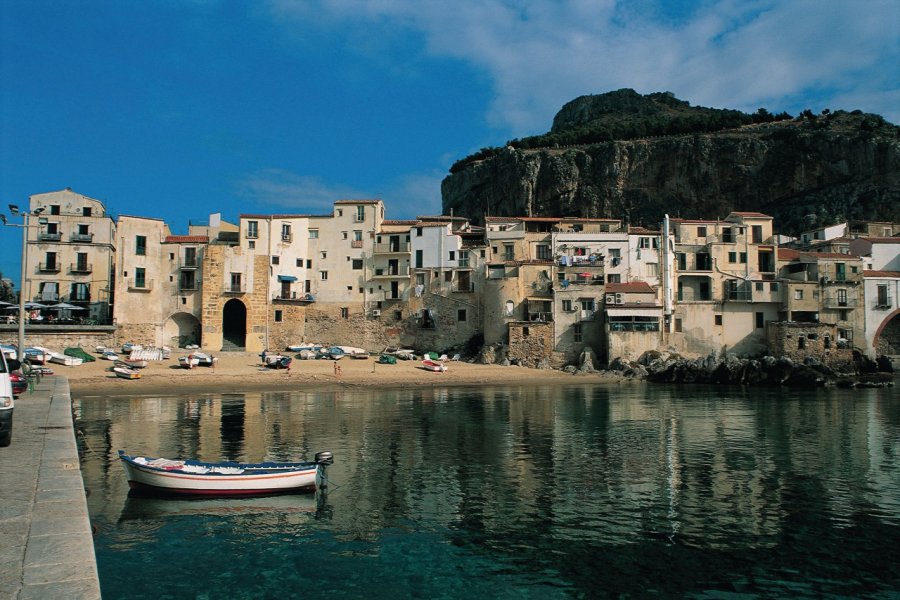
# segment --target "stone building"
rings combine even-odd
[[[30,196],[29,210],[33,213],[39,210],[41,219],[47,222],[38,224],[38,218],[32,217],[27,231],[28,256],[24,292],[26,299],[45,304],[66,302],[80,308],[69,313],[76,319],[106,324],[111,319],[114,287],[113,274],[116,251],[116,224],[108,214],[102,202],[67,189]]]

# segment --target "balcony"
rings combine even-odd
[[[38,241],[44,241],[57,242],[61,241],[62,235],[61,233],[54,233],[42,232],[38,234]]]
[[[195,270],[199,268],[199,261],[195,258],[190,259],[182,258],[179,265],[179,269],[186,270]]]
[[[248,229],[245,234],[246,239],[258,239],[258,230],[256,229]]]
[[[604,285],[605,279],[602,274],[595,274],[587,277],[580,275],[560,281],[560,287],[564,290],[573,286],[596,285]]]
[[[387,243],[378,243],[374,244],[374,253],[377,254],[404,253],[408,253],[410,250],[410,242],[397,242],[393,243],[389,242]]]
[[[890,295],[886,296],[883,296],[875,300],[874,304],[873,306],[875,310],[888,310],[892,308],[893,304],[892,299]]]
[[[382,277],[394,278],[401,277],[409,277],[409,268],[406,264],[402,266],[390,267],[376,267],[372,276],[377,278]]]
[[[753,295],[752,290],[733,290],[726,290],[724,296],[725,301],[736,302],[753,302]]]
[[[823,300],[823,304],[825,308],[834,309],[856,308],[858,304],[856,298],[847,298],[825,297]]]
[[[73,233],[70,237],[70,242],[92,243],[93,239],[93,233]]]
[[[461,284],[452,289],[452,292],[457,293],[475,293],[475,286],[473,282],[468,284]]]
[[[56,273],[60,272],[60,265],[57,263],[39,263],[39,271],[47,273]]]
[[[362,248],[363,246],[363,240],[352,240],[351,243],[351,248]]]
[[[223,290],[223,294],[229,295],[234,294],[242,294],[246,293],[246,289],[244,284],[230,284],[232,285],[225,286]]]
[[[141,292],[148,292],[152,291],[154,282],[153,280],[141,280],[133,279],[128,281],[128,291]]]
[[[553,321],[553,312],[539,312],[529,311],[527,315],[527,320],[531,322],[548,322],[548,323]]]
[[[199,291],[199,288],[197,284],[188,285],[178,287],[178,293],[181,294],[191,293]]]
[[[282,294],[275,294],[272,298],[273,302],[292,303],[303,304],[315,302],[315,297],[310,293],[302,293],[292,292],[288,295]]]
[[[92,265],[85,263],[71,263],[70,266],[70,272],[75,273],[92,273]]]
[[[289,243],[292,242],[293,237],[291,233],[282,233],[281,236],[281,241],[285,243]]]

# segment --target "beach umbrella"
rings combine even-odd
[[[85,310],[85,308],[67,303],[63,302],[58,304],[54,305],[48,307],[49,310]]]
[[[25,305],[25,309],[28,310],[36,310],[48,308],[48,306],[46,305],[35,302],[26,302]]]
[[[12,306],[13,304],[8,302],[2,301],[0,301],[0,306]]]

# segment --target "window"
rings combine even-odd
[[[342,239],[344,240],[348,239],[348,232],[344,231],[342,232],[341,233]]]
[[[282,223],[281,228],[281,233],[282,241],[289,242],[292,240],[291,225],[287,223]]]
[[[139,267],[135,269],[135,288],[146,288],[146,273],[144,268]]]
[[[312,263],[311,259],[308,259],[306,262],[306,267],[307,269],[311,269],[312,267]]]
[[[309,229],[308,233],[309,235],[309,239],[318,239],[319,237],[319,230],[317,229]]]
[[[539,244],[541,245],[537,245],[536,251],[538,260],[551,260],[552,258],[551,249],[549,245]]]
[[[283,312],[282,310],[276,309],[274,312],[274,321],[277,322],[282,322],[283,320]]]
[[[179,289],[187,291],[188,290],[193,290],[197,289],[196,284],[196,271],[186,270],[188,271],[181,271],[179,277]]]
[[[747,263],[747,253],[745,252],[740,252],[739,255],[739,261],[742,265]]]
[[[242,292],[242,277],[241,273],[236,273],[232,272],[230,276],[230,290],[233,292]]]
[[[349,317],[349,308],[345,307],[341,307],[340,311],[340,315],[342,319],[348,319]]]
[[[365,207],[361,205],[360,205],[356,207],[356,214],[355,221],[360,222],[364,221],[365,215]]]
[[[888,294],[889,289],[887,284],[878,284],[876,290],[876,308],[888,308],[892,305]]]
[[[338,217],[342,217],[343,215],[343,210],[341,209],[337,209],[337,215]]]
[[[271,264],[274,265],[279,265],[280,261],[280,257],[276,255],[272,255],[274,256],[271,256]]]
[[[711,259],[709,253],[696,253],[696,270],[711,270]]]
[[[638,247],[641,249],[651,248],[651,238],[647,237],[640,237],[639,239],[639,243]]]
[[[76,255],[76,270],[83,272],[89,270],[88,263],[88,257],[87,253],[83,252],[78,252]]]
[[[849,312],[848,310],[840,310],[839,313],[839,320],[844,321],[848,320]]]
[[[320,258],[324,260],[327,258],[327,251],[324,251],[320,252]]]
[[[683,330],[683,319],[681,318],[675,318],[674,322],[674,326],[675,332],[681,333]]]
[[[452,282],[453,275],[453,271],[447,271],[445,272],[444,273],[444,281],[448,283]]]
[[[423,250],[416,250],[415,253],[415,268],[423,268]]]
[[[737,261],[737,252],[728,252],[728,262],[731,263],[736,263]]]
[[[837,298],[838,306],[843,307],[848,307],[848,295],[846,289],[837,289]]]
[[[771,282],[769,286],[770,288],[770,292],[778,292],[779,290],[779,286],[778,282]]]
[[[247,221],[247,229],[246,236],[249,238],[258,238],[258,221]]]
[[[79,224],[78,227],[78,235],[81,236],[89,236],[90,234],[89,229],[89,225],[85,224]]]
[[[448,256],[448,260],[452,262],[453,261],[455,261],[455,251],[449,251]]]
[[[504,244],[504,260],[511,261],[515,259],[515,255],[514,246],[510,244]]]
[[[704,301],[708,301],[711,299],[710,288],[710,284],[708,280],[706,281],[701,281],[699,284],[699,300]]]
[[[659,273],[659,267],[658,263],[646,263],[647,270],[647,277],[658,277]]]
[[[361,259],[352,259],[352,269],[355,270],[361,270],[363,267],[363,260]]]
[[[423,228],[421,227],[417,227],[416,230],[416,235],[417,237],[421,237],[423,234]]]
[[[324,281],[328,280],[328,271],[326,270],[322,270],[324,271],[320,271],[320,280],[323,281]]]
[[[752,243],[761,244],[763,239],[762,232],[762,226],[758,225],[752,225],[751,227]]]
[[[146,256],[146,236],[142,236],[138,235],[140,236],[136,236],[135,250],[135,254],[139,256]]]
[[[802,300],[803,298],[803,290],[801,289],[798,289],[794,290],[794,299],[797,300]]]
[[[465,250],[459,250],[458,267],[470,267],[469,260],[469,252]]]
[[[78,301],[90,301],[91,298],[90,293],[90,283],[73,283],[70,289],[70,299]]]
[[[466,309],[458,309],[457,314],[457,321],[460,322],[466,322],[467,318],[467,313]]]
[[[715,315],[714,317],[714,321],[716,326],[721,326],[723,323],[723,319],[722,315]]]
[[[802,336],[801,335],[798,339],[798,349],[802,349],[801,350],[806,348],[806,338]]]
[[[565,299],[567,300],[562,300],[562,310],[565,312],[572,312],[572,301],[569,299]]]
[[[836,263],[835,268],[836,266],[836,280],[841,281],[846,279],[846,267],[845,263]]]
[[[353,233],[353,241],[358,242],[362,242],[362,233],[364,233],[360,230],[354,230]]]
[[[764,283],[762,282],[756,282],[754,283],[755,291],[758,292],[763,292],[764,290]]]
[[[698,226],[697,229],[697,236],[703,238],[707,237],[707,227],[705,226]]]
[[[607,283],[621,283],[621,275],[619,274],[611,274],[607,275]]]
[[[53,215],[60,215],[60,205],[50,205],[50,214]]]
[[[686,254],[682,252],[676,253],[677,269],[680,270],[687,270],[687,265]]]
[[[304,262],[302,258],[297,258],[296,261],[296,267],[301,268],[303,267],[303,262]]]
[[[574,342],[579,343],[583,341],[582,324],[575,324],[573,327]]]
[[[759,329],[760,328],[764,328],[765,323],[764,312],[755,312],[755,327]]]
[[[255,249],[255,242],[254,240],[250,240],[249,242],[248,240],[248,249],[253,250]]]

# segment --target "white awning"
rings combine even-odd
[[[657,317],[662,317],[662,308],[627,308],[623,307],[611,308],[607,307],[606,312],[609,317],[627,317],[634,316]]]

